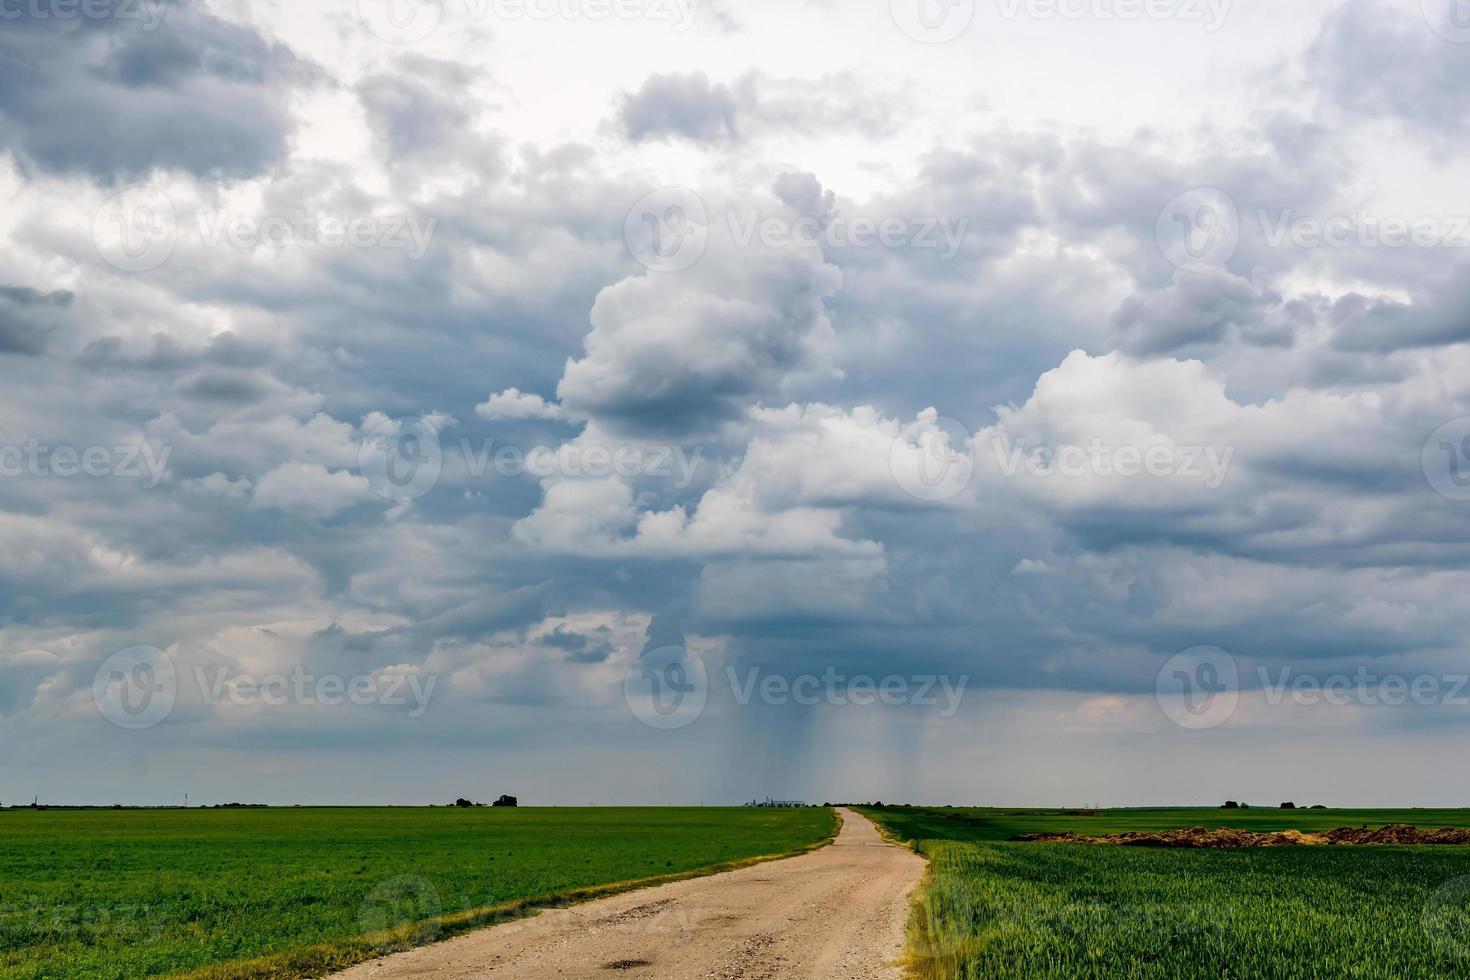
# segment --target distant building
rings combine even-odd
[[[782,800],[777,800],[767,797],[764,801],[754,800],[745,805],[750,807],[769,808],[802,808],[808,805],[804,801]]]

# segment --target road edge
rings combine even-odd
[[[835,819],[831,833],[824,839],[782,852],[753,856],[669,874],[607,883],[521,899],[412,923],[391,931],[354,937],[342,943],[306,946],[273,955],[226,962],[168,975],[175,980],[304,980],[330,976],[357,965],[413,949],[426,947],[475,932],[533,916],[544,910],[564,908],[607,897],[675,882],[722,874],[766,863],[803,856],[832,845],[843,830],[844,819],[836,807],[828,807]],[[426,925],[436,928],[431,942],[413,942],[413,936],[421,934]]]

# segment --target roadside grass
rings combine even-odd
[[[205,980],[308,977],[555,905],[664,881],[724,870],[825,845],[836,831],[836,816],[831,809],[661,808],[462,809],[400,808],[326,809],[294,808],[234,810],[60,810],[0,812],[0,976],[21,978],[181,976]]]
[[[916,899],[908,931],[911,974],[921,980],[1007,976],[1185,978],[1210,977],[1441,977],[1470,973],[1470,848],[1382,846],[1271,848],[1224,851],[1004,842],[1015,834],[1074,830],[1087,833],[1229,825],[1261,830],[1412,823],[1421,826],[1470,826],[1470,811],[1250,811],[1246,822],[1235,811],[1113,810],[1091,817],[1066,816],[1060,811],[863,809],[896,839],[909,842],[930,860],[930,871]],[[1201,818],[1207,813],[1227,815],[1216,823]]]

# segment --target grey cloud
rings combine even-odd
[[[1427,21],[1436,4],[1409,4],[1386,4],[1376,0],[1350,0],[1332,9],[1304,59],[1308,71],[1330,105],[1348,119],[1393,119],[1440,145],[1462,141],[1470,113],[1465,100],[1454,96],[1470,86],[1470,61],[1465,56],[1465,46],[1434,34]],[[1460,0],[1446,0],[1441,6],[1447,10],[1455,9]]]
[[[814,80],[774,78],[757,71],[749,72],[729,84],[712,82],[705,72],[651,74],[637,92],[623,95],[617,122],[622,133],[633,142],[672,138],[713,145],[749,139],[766,132],[807,135],[849,129],[874,137],[893,133],[903,117],[906,98],[862,75],[843,73]]]
[[[833,336],[825,300],[840,288],[840,275],[816,249],[740,247],[719,229],[711,229],[708,254],[683,274],[633,276],[603,291],[594,305],[583,358],[569,361],[556,391],[565,409],[616,429],[645,434],[687,435],[708,432],[721,423],[740,417],[753,400],[779,392],[792,375],[826,370]]]
[[[835,192],[824,189],[813,173],[781,173],[774,181],[773,190],[777,197],[800,216],[825,219],[832,214],[836,206]]]
[[[39,354],[44,350],[51,334],[63,326],[74,298],[72,293],[64,290],[45,293],[26,287],[0,285],[0,353]]]
[[[149,30],[145,20],[118,16],[59,21],[53,18],[9,20],[0,36],[0,137],[27,161],[44,170],[65,173],[85,173],[104,183],[141,177],[158,168],[183,170],[202,176],[249,177],[281,160],[292,127],[287,106],[290,84],[310,73],[288,50],[246,27],[218,18],[194,0],[174,0],[157,29]]]
[[[1178,273],[1170,287],[1150,293],[1137,293],[1126,299],[1114,316],[1115,342],[1120,349],[1137,354],[1160,354],[1198,345],[1213,346],[1224,342],[1233,330],[1238,330],[1246,341],[1260,346],[1290,346],[1293,340],[1291,320],[1308,312],[1306,324],[1311,325],[1310,313],[1299,307],[1280,311],[1281,296],[1261,293],[1247,281],[1222,271],[1202,274]]]
[[[610,641],[611,631],[604,627],[600,627],[587,634],[578,633],[558,625],[552,632],[539,641],[543,644],[565,651],[567,660],[574,663],[589,664],[602,663],[613,653],[615,648]]]
[[[463,65],[410,55],[395,62],[396,71],[371,75],[358,83],[357,90],[373,130],[395,158],[419,158],[443,153],[466,140],[473,118],[472,103],[462,96],[479,74]]]
[[[740,101],[728,86],[712,84],[705,72],[694,72],[686,74],[651,75],[638,92],[624,97],[620,117],[625,134],[634,141],[670,136],[675,136],[699,142],[716,142],[735,138],[738,134],[737,123]]]
[[[1335,346],[1342,350],[1387,352],[1399,349],[1454,344],[1470,339],[1470,290],[1462,267],[1451,272],[1425,278],[1411,293],[1412,301],[1407,303],[1387,297],[1371,297],[1355,292],[1344,295],[1335,302],[1331,311]]]

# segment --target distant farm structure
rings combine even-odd
[[[783,800],[777,800],[767,797],[764,801],[753,800],[745,805],[749,807],[768,808],[803,808],[808,805],[803,801]]]

